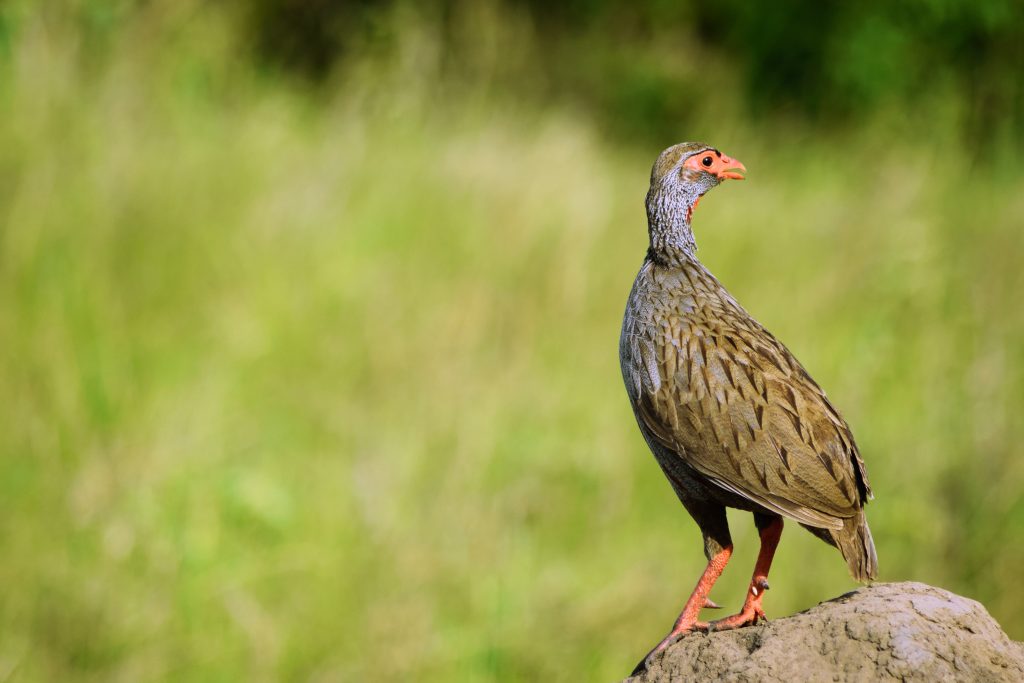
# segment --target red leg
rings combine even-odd
[[[711,630],[727,630],[755,623],[760,619],[766,618],[761,603],[764,593],[769,587],[767,577],[783,528],[783,521],[781,517],[776,517],[760,530],[761,545],[753,574],[742,610],[737,614],[713,622],[707,627]]]
[[[697,619],[702,608],[718,608],[716,604],[709,600],[708,595],[715,582],[721,575],[732,553],[732,545],[725,547],[710,559],[703,573],[676,621],[672,630],[638,665],[636,671],[642,671],[645,664],[652,655],[665,649],[681,635],[696,630],[707,630],[708,624]]]

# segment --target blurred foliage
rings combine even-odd
[[[1003,143],[1009,133],[1020,143],[1024,127],[1024,5],[1016,0],[916,0],[909,2],[874,0],[852,3],[824,3],[811,0],[684,2],[595,0],[554,3],[531,0],[525,4],[526,18],[537,31],[539,59],[531,64],[531,78],[546,82],[545,96],[571,95],[602,114],[617,131],[659,139],[692,119],[703,89],[716,87],[715,71],[700,68],[703,61],[723,61],[739,76],[746,111],[757,117],[783,111],[820,123],[862,121],[880,107],[898,107],[921,117],[942,98],[963,102],[961,132],[971,144]],[[267,60],[315,77],[327,74],[336,59],[363,46],[368,35],[380,40],[398,40],[378,19],[402,0],[345,3],[260,0],[248,17],[257,52]],[[434,0],[425,11],[439,21],[450,68],[459,72],[466,56],[459,32],[461,0]],[[695,64],[693,70],[680,70],[680,62]]]
[[[729,90],[740,114],[756,118],[796,118],[807,125],[858,126],[881,110],[898,110],[912,131],[953,102],[959,140],[982,156],[1001,146],[1024,147],[1024,7],[1018,0],[866,0],[854,3],[824,3],[813,0],[780,0],[769,3],[738,0],[666,2],[662,1],[576,0],[565,3],[449,0],[350,0],[342,3],[325,0],[221,0],[220,9],[228,11],[241,29],[236,34],[244,53],[268,67],[321,83],[348,57],[398,49],[408,21],[394,21],[395,16],[413,17],[434,27],[441,79],[485,80],[493,87],[510,87],[541,102],[574,103],[595,115],[608,131],[653,145],[707,111],[708,90]],[[140,0],[78,0],[79,28],[94,48],[105,44],[151,3]],[[522,39],[505,42],[496,31]]]
[[[4,680],[609,680],[621,677],[666,630],[703,566],[700,538],[641,440],[618,377],[617,338],[625,298],[646,246],[642,201],[651,162],[662,147],[682,139],[706,139],[746,162],[750,180],[718,189],[701,206],[695,226],[705,262],[749,309],[793,349],[850,420],[867,460],[877,499],[869,508],[884,580],[920,579],[980,599],[1016,639],[1024,636],[1024,453],[1023,164],[1012,146],[972,162],[962,118],[975,105],[968,91],[1008,93],[1005,71],[864,86],[865,97],[908,97],[926,87],[929,109],[877,107],[832,123],[812,107],[794,118],[779,96],[803,108],[841,72],[855,84],[863,67],[831,63],[763,85],[727,44],[758,33],[742,9],[656,9],[632,22],[610,4],[571,5],[540,25],[534,14],[497,3],[433,8],[378,4],[349,10],[365,31],[307,18],[324,34],[318,78],[300,77],[268,56],[281,49],[252,26],[266,16],[292,31],[287,8],[179,1],[102,3],[10,3],[0,6],[0,387],[0,584],[0,677]],[[783,538],[766,607],[770,615],[786,614],[852,588],[836,551],[792,525]],[[713,597],[729,609],[739,605],[757,546],[749,515],[732,515],[737,553]],[[723,23],[705,51],[659,35],[700,35]],[[637,112],[617,139],[604,133],[629,106]],[[1014,24],[978,11],[994,36]],[[888,10],[859,10],[885,23]],[[821,29],[842,23],[827,11]]]

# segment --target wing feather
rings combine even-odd
[[[631,366],[643,369],[642,375],[627,383],[639,421],[649,436],[679,457],[716,486],[804,524],[819,528],[842,529],[844,519],[856,515],[871,494],[862,460],[849,428],[818,386],[788,350],[723,292],[721,304],[701,307],[688,297],[686,310],[673,310],[661,318],[655,310],[651,325],[631,328],[629,341],[621,349],[634,357]]]

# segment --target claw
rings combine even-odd
[[[642,674],[648,669],[650,657],[648,656],[643,659],[635,666],[630,675],[631,678]]]
[[[704,608],[709,609],[721,609],[721,606],[714,602],[707,597],[705,600]]]
[[[709,622],[696,621],[688,625],[674,630],[667,636],[644,658],[638,663],[630,675],[635,677],[647,670],[655,657],[688,634],[695,632],[707,632],[711,629]]]

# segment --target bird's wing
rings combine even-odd
[[[651,436],[716,485],[811,527],[841,529],[844,519],[855,514],[871,495],[864,466],[848,426],[793,355],[766,330],[744,313],[742,318],[724,321],[719,313],[712,322],[673,319],[674,324],[661,324],[659,339],[640,340],[635,347],[651,376],[649,381],[640,382],[633,394],[638,417]]]

